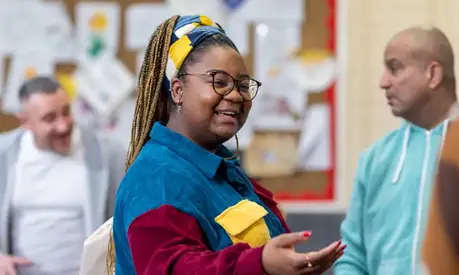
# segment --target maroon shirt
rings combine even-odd
[[[240,243],[216,252],[209,250],[206,245],[206,238],[197,220],[169,205],[165,205],[140,215],[134,220],[128,230],[128,239],[134,265],[138,275],[166,275],[170,274],[191,275],[236,275],[264,275],[261,259],[263,247],[253,248],[246,244]],[[277,203],[273,199],[273,194],[252,180],[251,181],[256,193],[263,202],[280,220],[286,231],[290,232],[288,225],[277,207]]]

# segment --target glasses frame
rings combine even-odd
[[[263,84],[259,81],[249,77],[245,77],[242,79],[238,80],[225,71],[221,70],[214,70],[203,73],[184,73],[177,75],[177,79],[183,76],[211,76],[212,78],[212,85],[214,92],[221,96],[225,96],[231,93],[234,89],[236,87],[238,92],[241,93],[238,87],[239,84],[243,81],[249,79],[249,80],[253,80],[257,85],[257,89],[255,95],[249,100],[245,100],[244,98],[244,101],[251,101],[258,95],[259,89],[262,85]],[[215,87],[215,77],[218,73],[222,73],[227,75],[233,80],[233,84],[231,88],[227,93],[224,94],[218,93]]]

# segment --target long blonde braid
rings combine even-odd
[[[146,51],[138,81],[138,92],[133,122],[131,130],[131,139],[126,161],[126,171],[134,161],[145,143],[153,126],[156,121],[168,121],[168,96],[167,91],[163,91],[162,85],[165,74],[168,57],[169,47],[174,27],[179,16],[173,16],[157,27],[150,40]],[[115,252],[114,247],[113,232],[111,232],[108,247],[108,253],[106,262],[107,274],[114,274],[115,266]]]

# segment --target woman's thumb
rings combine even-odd
[[[290,247],[307,240],[311,235],[311,231],[304,231],[302,232],[288,233],[280,235],[273,239],[271,240],[273,241],[275,246],[280,247]]]

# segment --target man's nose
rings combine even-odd
[[[390,85],[389,78],[386,72],[384,72],[381,77],[379,85],[381,89],[385,89],[389,88]]]
[[[57,123],[56,128],[56,129],[59,133],[63,133],[68,132],[71,126],[71,122],[70,124],[67,120],[63,119],[62,119]]]

